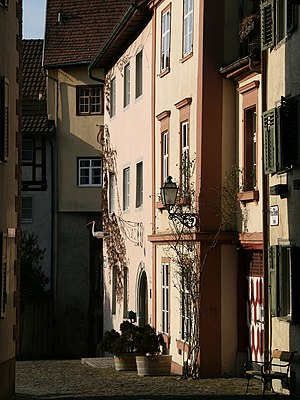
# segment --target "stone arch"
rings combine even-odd
[[[139,265],[137,276],[136,293],[136,302],[137,320],[138,326],[145,326],[148,322],[148,281],[144,263],[142,261]]]

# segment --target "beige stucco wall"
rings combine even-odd
[[[60,69],[53,71],[47,71],[48,75],[48,114],[57,122],[56,143],[58,151],[57,168],[58,172],[58,211],[99,211],[101,206],[101,188],[81,188],[77,186],[77,157],[97,157],[101,156],[99,143],[97,141],[97,137],[99,130],[99,126],[103,125],[104,115],[98,115],[76,116],[76,86],[81,85],[94,85],[98,83],[88,78],[87,66],[83,66],[79,68]]]
[[[17,17],[21,15],[21,4],[17,1],[10,1],[7,8],[0,7],[0,77],[6,77],[9,83],[8,95],[9,115],[8,127],[9,125],[8,140],[9,146],[7,162],[0,163],[0,202],[1,206],[0,215],[0,233],[8,235],[8,229],[12,228],[3,246],[7,264],[6,287],[7,296],[6,311],[4,318],[0,318],[0,398],[5,400],[14,395],[14,374],[17,337],[16,313],[17,301],[18,297],[16,294],[17,288],[17,284],[16,280],[19,273],[14,262],[18,259],[16,234],[18,227],[18,191],[18,178],[19,150],[17,146],[20,142],[19,117],[17,107],[19,96],[19,85],[17,82],[18,78],[16,74],[20,67],[18,47],[19,49],[22,43],[17,41],[21,34],[21,24]]]
[[[126,255],[128,271],[128,309],[137,312],[138,323],[140,317],[138,303],[138,286],[140,274],[145,271],[147,276],[148,290],[148,323],[152,324],[150,289],[152,285],[152,277],[151,246],[147,239],[152,230],[151,223],[151,180],[152,176],[151,165],[151,90],[152,56],[151,52],[152,38],[151,24],[149,24],[139,36],[127,49],[108,74],[108,79],[116,78],[116,115],[111,118],[106,110],[105,117],[105,123],[108,127],[111,147],[116,150],[117,166],[116,176],[115,211],[116,215],[127,221],[142,223],[142,237],[141,246],[137,246],[124,236],[126,245]],[[123,320],[123,302],[117,303],[116,314],[112,316],[111,309],[112,288],[111,281],[111,268],[105,263],[104,274],[104,331],[113,327],[117,329]],[[143,53],[143,91],[141,97],[135,98],[135,87],[136,55],[141,49]],[[143,162],[143,206],[136,208],[136,167],[137,162]],[[124,167],[130,167],[130,191],[129,209],[123,211],[123,171]],[[123,66],[130,61],[130,103],[125,109],[123,105],[123,93],[124,81]],[[136,235],[136,228],[131,228],[131,234]],[[104,256],[107,256],[105,244],[104,239]]]

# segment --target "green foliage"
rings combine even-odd
[[[103,338],[98,345],[100,350],[114,354],[123,353],[130,353],[134,352],[144,354],[148,353],[153,354],[160,352],[160,346],[163,346],[164,341],[163,340],[162,335],[157,335],[154,329],[149,324],[143,327],[139,327],[129,321],[125,321],[120,324],[120,333],[113,329],[110,331],[106,331]]]
[[[38,242],[38,238],[34,233],[22,232],[21,253],[21,262],[20,287],[21,305],[32,300],[45,296],[45,286],[49,281],[42,269],[40,264],[44,257],[45,250],[40,249]]]
[[[160,334],[156,334],[154,328],[149,325],[145,325],[145,326],[139,329],[139,333],[137,336],[136,340],[136,344],[137,352],[140,353],[145,354],[149,353],[151,354],[155,354],[160,352],[160,347],[164,345],[164,343],[163,336]]]

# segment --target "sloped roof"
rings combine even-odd
[[[89,66],[89,71],[91,71],[95,68],[100,67],[108,69],[114,64],[121,55],[124,50],[128,47],[129,43],[132,43],[151,19],[152,15],[152,11],[148,7],[150,0],[139,0],[130,6],[111,32],[108,38],[104,42],[95,58]]]
[[[22,134],[34,134],[38,133],[40,134],[53,132],[53,128],[49,127],[47,116],[46,89],[46,79],[42,65],[43,44],[43,40],[23,40],[23,50],[22,54],[23,72],[22,99]]]
[[[130,5],[136,1],[130,0],[86,0],[82,2],[78,0],[47,0],[44,58],[44,65],[47,69],[62,66],[90,63],[94,58],[99,50],[114,28],[117,23],[124,14]]]

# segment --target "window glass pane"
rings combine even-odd
[[[124,68],[124,107],[126,107],[130,102],[130,66],[128,63]]]
[[[143,54],[142,49],[136,56],[136,98],[137,98],[142,95],[142,56]]]
[[[21,216],[22,222],[32,222],[32,198],[30,197],[22,197],[22,207]]]
[[[99,157],[99,159],[80,159],[79,162],[79,185],[86,186],[101,186],[102,184],[102,161]]]
[[[22,144],[22,162],[33,162],[33,140],[31,139],[23,139]]]
[[[143,203],[143,163],[141,162],[137,164],[136,169],[136,207],[140,207]]]

